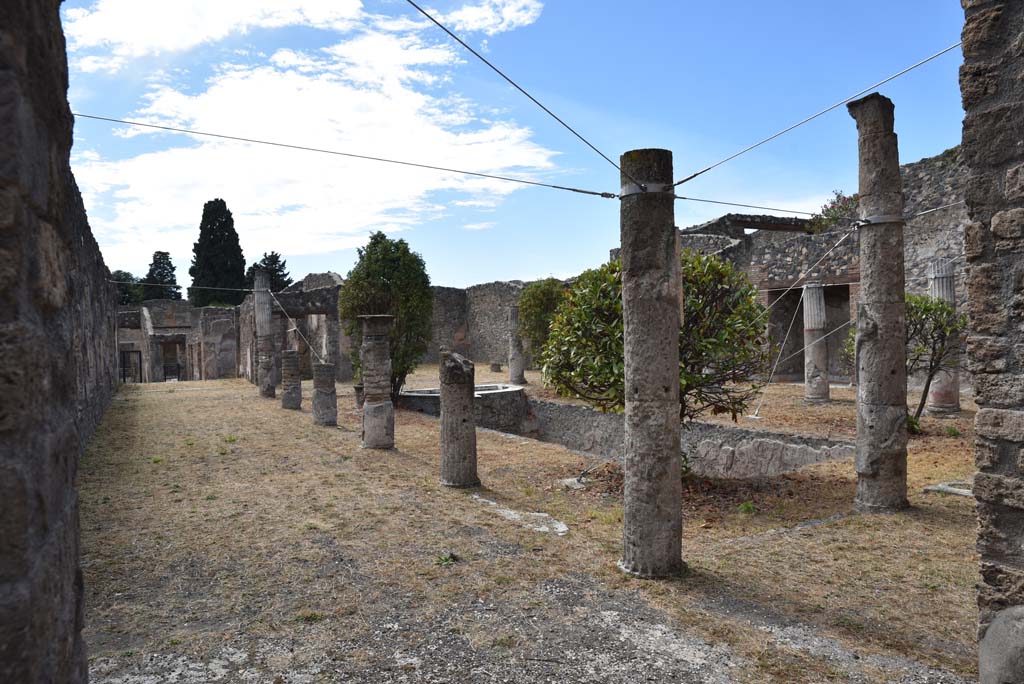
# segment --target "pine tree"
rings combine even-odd
[[[111,280],[115,281],[118,292],[118,303],[123,306],[138,305],[143,301],[143,287],[137,284],[138,280],[134,275],[129,272],[121,270],[116,270],[111,273]]]
[[[280,292],[286,288],[294,282],[286,268],[286,261],[282,259],[279,253],[273,251],[263,254],[261,260],[250,265],[245,274],[247,288],[252,290],[254,282],[254,269],[258,267],[262,268],[268,272],[270,280],[270,288],[272,292]]]
[[[207,202],[204,206],[198,241],[194,243],[192,263],[189,272],[194,286],[229,288],[225,290],[196,289],[190,290],[190,300],[195,307],[207,306],[215,303],[233,305],[240,304],[246,293],[230,289],[240,290],[245,287],[245,262],[231,213],[223,199],[218,198]]]
[[[143,300],[158,299],[171,299],[178,300],[182,298],[176,280],[175,269],[168,252],[156,251],[153,255],[153,260],[144,279],[143,292]]]

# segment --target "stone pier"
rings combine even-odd
[[[623,286],[625,373],[624,518],[622,571],[641,577],[650,578],[678,575],[683,571],[682,548],[682,501],[679,402],[680,261],[677,257],[677,241],[674,216],[672,153],[666,150],[648,149],[629,151],[621,157],[623,197],[620,206],[621,257]],[[632,179],[647,186],[639,189]]]
[[[263,268],[254,268],[254,291],[253,295],[257,348],[257,383],[261,397],[275,398],[274,367],[274,332],[272,328],[272,309],[269,274]]]
[[[946,368],[938,372],[932,381],[926,407],[930,414],[948,414],[960,412],[959,363],[959,352],[957,351]],[[930,268],[930,295],[934,298],[942,300],[956,308],[955,281],[955,272],[953,260],[939,257],[933,261]],[[959,347],[959,338],[953,342],[954,347]]]
[[[858,306],[856,341],[858,372],[856,467],[859,482],[854,508],[861,512],[889,512],[907,507],[907,422],[905,290],[902,186],[899,166],[897,137],[894,131],[894,106],[889,99],[875,93],[848,105],[849,112],[856,121],[859,137],[859,208],[862,224],[859,229],[860,249],[860,300]]]
[[[821,404],[830,401],[828,345],[823,339],[826,334],[826,315],[823,284],[819,282],[808,282],[803,287],[804,350],[805,404]]]
[[[301,410],[302,395],[299,352],[295,350],[285,350],[282,354],[282,408],[294,410]]]
[[[522,341],[519,332],[519,306],[512,306],[509,310],[509,353],[508,364],[510,384],[519,385],[527,384],[525,376],[525,356]]]
[[[440,465],[440,480],[443,485],[454,487],[474,487],[480,485],[477,469],[477,448],[474,410],[475,370],[472,362],[455,353],[442,352],[440,364],[440,404],[441,408]]]
[[[367,315],[358,317],[362,324],[362,345],[360,349],[360,357],[364,397],[362,412],[362,448],[379,449],[392,449],[394,445],[394,409],[391,397],[391,365],[389,332],[393,319],[391,315]]]
[[[337,401],[335,381],[335,365],[327,363],[313,363],[313,389],[312,410],[314,424],[322,426],[337,426]]]
[[[967,369],[971,371],[977,405],[975,453],[978,470],[973,489],[977,501],[980,574],[978,600],[980,611],[979,684],[999,684],[1024,681],[1024,403],[1024,167],[1022,123],[1024,119],[1024,82],[1021,78],[1020,37],[1024,20],[1024,2],[963,1],[967,20],[962,34],[964,63],[960,70],[960,84],[965,116],[963,127],[962,157],[968,168],[965,196],[970,221],[965,230],[964,246],[967,263]]]

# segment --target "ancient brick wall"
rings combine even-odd
[[[968,366],[973,374],[978,412],[976,418],[976,459],[979,470],[974,485],[979,521],[978,543],[982,581],[978,595],[982,634],[1007,607],[1024,605],[1024,379],[1024,146],[1024,82],[1020,78],[1020,36],[1024,34],[1024,3],[963,0],[967,18],[963,33],[964,64],[959,75],[965,115],[961,153],[968,170],[965,193],[970,221],[965,234],[969,328],[967,343]],[[986,643],[982,642],[982,670],[984,682]]]
[[[478,363],[501,363],[503,367],[507,364],[509,347],[509,309],[516,304],[525,284],[520,281],[506,281],[476,285],[466,289],[467,312],[466,319],[469,346],[468,357]]]
[[[66,54],[56,0],[6,0],[0,4],[0,412],[0,682],[85,682],[86,662],[80,632],[82,625],[82,581],[79,566],[78,504],[74,486],[79,457],[117,386],[116,292],[91,232],[69,164],[73,124],[67,102]]]
[[[470,352],[468,340],[467,320],[468,306],[466,289],[433,286],[432,331],[432,337],[428,350],[423,359],[425,363],[439,363],[439,349],[443,347],[468,357]]]

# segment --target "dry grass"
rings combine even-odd
[[[910,459],[912,511],[897,516],[847,516],[855,485],[851,463],[830,463],[760,483],[688,481],[684,545],[690,575],[671,582],[643,582],[624,577],[615,568],[621,536],[622,503],[614,468],[605,467],[597,487],[570,493],[553,484],[592,463],[559,447],[481,430],[478,439],[482,495],[516,510],[548,512],[572,528],[565,538],[537,533],[495,516],[468,495],[437,485],[438,430],[435,419],[400,411],[395,452],[381,453],[358,449],[358,420],[349,388],[339,387],[340,429],[315,428],[308,411],[285,412],[243,381],[144,386],[122,390],[83,459],[80,477],[88,639],[93,656],[165,648],[203,654],[232,635],[291,637],[317,648],[338,650],[338,634],[353,646],[342,655],[355,666],[369,666],[385,656],[367,646],[393,611],[426,624],[465,599],[517,606],[524,618],[496,625],[469,609],[446,624],[476,649],[516,652],[529,640],[529,616],[548,600],[536,590],[545,581],[581,574],[596,577],[603,592],[630,592],[713,643],[725,642],[750,664],[740,676],[750,682],[833,681],[830,662],[765,640],[765,632],[747,623],[752,613],[765,612],[780,620],[798,620],[860,652],[907,655],[968,675],[974,673],[974,515],[971,500],[919,494],[924,484],[966,477],[973,471],[966,424],[959,439],[935,435],[913,443]],[[479,383],[493,380],[478,368]],[[748,501],[754,513],[739,512]]]

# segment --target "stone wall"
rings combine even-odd
[[[479,364],[490,363],[501,363],[503,367],[507,365],[510,332],[508,315],[511,307],[516,304],[525,284],[521,281],[491,282],[466,288],[466,321],[468,349],[468,358]]]
[[[965,191],[970,222],[965,233],[969,327],[967,339],[967,366],[974,375],[975,398],[979,408],[976,418],[976,459],[979,470],[974,483],[979,522],[978,545],[982,581],[979,590],[981,649],[981,682],[1021,681],[1019,632],[1024,602],[1024,145],[1024,82],[1020,78],[1021,37],[1024,33],[1024,3],[964,0],[967,18],[963,33],[964,64],[959,75],[965,115],[961,156],[969,171]],[[1018,658],[1018,667],[1012,672],[995,672],[1001,656]]]
[[[79,567],[78,503],[74,487],[79,457],[116,388],[116,292],[91,232],[69,164],[73,121],[68,107],[66,55],[56,0],[6,0],[0,4],[0,412],[0,682],[86,682],[86,661],[80,632],[83,618],[82,579]]]
[[[432,337],[428,350],[423,359],[425,363],[439,363],[439,349],[445,348],[470,358],[470,348],[468,340],[467,318],[468,306],[466,289],[435,286],[432,289],[433,298],[432,319]]]
[[[192,331],[189,336],[190,378],[196,380],[207,380],[237,377],[238,359],[238,334],[237,311],[236,307],[204,307],[192,309]]]

